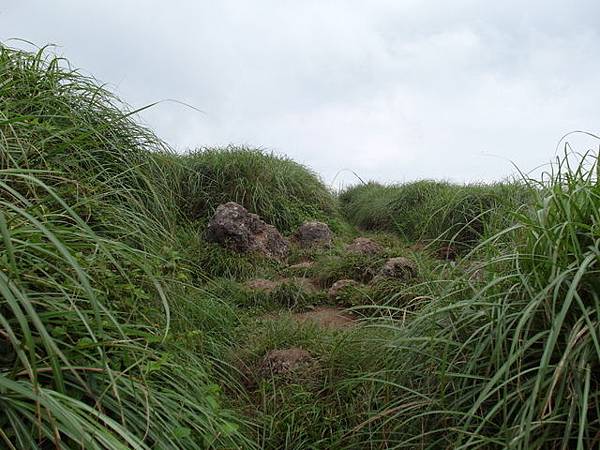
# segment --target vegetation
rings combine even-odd
[[[457,185],[445,182],[423,180],[399,185],[383,185],[373,182],[352,187],[341,193],[340,198],[343,210],[351,223],[365,230],[380,230],[398,233],[408,241],[433,241],[451,243],[465,250],[473,247],[481,238],[508,225],[506,218],[530,201],[528,191],[522,184],[514,182],[491,185]]]
[[[469,187],[429,181],[389,186],[374,183],[353,187],[335,198],[311,171],[285,158],[245,148],[206,149],[180,156],[134,120],[135,112],[98,85],[43,49],[33,54],[0,46],[0,446],[8,448],[122,449],[126,448],[353,449],[416,448],[500,449],[593,448],[599,444],[600,191],[597,154],[564,155],[542,179]],[[238,201],[289,236],[303,220],[326,220],[337,233],[332,248],[293,249],[287,264],[252,254],[239,254],[204,240],[204,227],[218,203]],[[311,356],[299,370],[279,374],[264,364],[272,350],[303,348]],[[399,255],[414,261],[416,275],[400,279],[380,275],[383,262]],[[352,252],[346,247],[360,229],[384,248],[371,255]],[[327,326],[308,318],[327,309],[350,307],[341,326]],[[460,250],[450,261],[434,250],[448,243]],[[356,282],[332,296],[327,291],[340,278]],[[268,289],[255,289],[247,282],[260,278],[274,284]]]
[[[94,82],[43,53],[29,54],[2,47],[0,51],[0,235],[3,239],[0,248],[0,343],[0,439],[7,448],[37,448],[51,446],[63,448],[204,448],[208,445],[253,448],[254,444],[239,431],[246,423],[221,406],[220,388],[216,381],[228,375],[210,353],[218,346],[211,334],[226,320],[228,308],[213,309],[207,322],[205,307],[213,303],[197,286],[186,284],[186,265],[166,258],[164,248],[173,243],[173,229],[179,219],[176,206],[177,193],[168,188],[167,177],[156,153],[167,149],[152,133],[133,122],[127,109]],[[191,332],[188,351],[178,351],[181,336]],[[206,353],[191,351],[196,344],[208,348]],[[190,320],[204,318],[191,326]]]
[[[536,186],[536,197],[530,214],[521,214],[515,227],[505,230],[481,245],[490,248],[505,233],[512,235],[512,250],[490,260],[485,265],[486,278],[477,284],[467,284],[463,278],[452,280],[403,327],[388,344],[395,366],[394,386],[402,386],[403,394],[382,407],[380,430],[386,429],[389,441],[400,447],[455,448],[591,448],[598,444],[598,380],[596,375],[600,354],[598,344],[598,265],[600,261],[598,224],[599,194],[597,155],[588,154],[575,166],[570,166],[568,156],[558,161],[554,172]]]
[[[335,225],[338,218],[337,204],[332,194],[312,171],[289,159],[247,148],[229,147],[225,149],[203,149],[184,156],[183,165],[188,169],[181,181],[185,199],[185,209],[192,219],[209,218],[219,204],[234,201],[260,216],[283,232],[289,233],[294,230],[307,219],[318,219]]]

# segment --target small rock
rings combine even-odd
[[[350,279],[343,279],[339,280],[332,285],[328,291],[329,298],[334,299],[338,298],[342,292],[350,288],[356,288],[360,285],[357,281]]]
[[[370,238],[359,237],[351,241],[353,242],[345,247],[348,252],[369,255],[374,255],[380,253],[385,249],[379,244]]]
[[[245,287],[252,290],[258,290],[263,291],[269,293],[274,291],[280,284],[272,280],[262,279],[255,279],[249,281],[245,283]]]
[[[244,207],[234,202],[219,205],[209,224],[207,231],[207,237],[209,241],[215,242],[239,252],[259,252],[270,258],[281,260],[287,257],[289,250],[287,242],[275,227],[262,221],[258,215],[249,213]]]
[[[396,257],[394,258],[388,259],[381,269],[379,275],[384,277],[395,278],[402,280],[406,280],[415,276],[417,272],[417,268],[415,263],[411,260],[407,258],[403,257]]]
[[[279,350],[271,350],[265,355],[260,368],[260,372],[264,375],[278,374],[280,375],[289,373],[310,365],[313,361],[313,359],[309,352],[301,348],[294,347],[289,349]]]
[[[295,238],[302,248],[323,247],[330,247],[332,243],[333,234],[327,224],[316,221],[309,222],[306,222],[300,226],[295,234]]]

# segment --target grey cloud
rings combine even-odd
[[[54,42],[73,63],[114,86],[120,96],[136,106],[171,97],[198,107],[205,115],[168,101],[143,114],[143,119],[176,148],[243,143],[280,151],[317,169],[328,182],[344,168],[355,170],[363,177],[391,181],[426,177],[462,180],[494,180],[514,172],[510,160],[527,170],[552,158],[557,141],[563,133],[575,129],[596,130],[600,92],[596,89],[600,47],[597,22],[600,4],[593,1],[564,2],[422,1],[243,1],[107,1],[101,2],[10,0],[0,8],[0,38],[21,37],[40,43]],[[593,145],[591,141],[577,137],[581,146]]]

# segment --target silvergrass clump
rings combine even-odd
[[[480,239],[510,224],[511,214],[529,201],[528,190],[519,183],[499,183],[492,185],[457,185],[446,182],[424,180],[398,185],[383,185],[372,182],[352,187],[341,193],[339,198],[345,215],[355,225],[364,229],[396,232],[408,241],[436,241],[440,244],[449,243],[456,246],[464,252],[475,246]]]
[[[169,191],[151,150],[164,151],[164,145],[117,108],[120,104],[104,90],[41,49],[36,55],[0,46],[0,443],[6,448],[189,448],[232,447],[255,448],[241,432],[248,425],[221,406],[219,362],[214,356],[176,351],[177,345],[170,340],[170,327],[183,325],[190,310],[181,299],[199,290],[190,285],[177,298],[173,283],[165,284],[178,269],[169,267],[156,249],[172,240],[170,230],[175,221],[176,193]]]
[[[322,220],[330,223],[334,228],[339,226],[338,210],[336,200],[315,173],[298,163],[286,158],[258,150],[241,147],[229,147],[222,149],[202,149],[184,156],[183,163],[187,169],[181,184],[188,216],[193,220],[209,218],[219,204],[231,201],[237,202],[269,223],[275,226],[284,233],[292,233],[304,220]]]
[[[598,371],[600,356],[598,333],[600,307],[598,286],[600,257],[600,191],[597,155],[587,154],[573,166],[566,157],[558,161],[553,172],[539,182],[529,180],[536,194],[534,206],[529,213],[521,213],[515,226],[497,234],[481,246],[493,246],[496,241],[511,236],[512,250],[487,263],[483,269],[494,274],[483,284],[472,284],[462,277],[440,285],[437,296],[397,332],[389,343],[386,357],[392,359],[395,368],[382,383],[395,389],[399,395],[379,410],[363,429],[365,443],[384,433],[387,445],[397,448],[466,448],[564,449],[597,447],[600,433],[600,408]],[[363,377],[357,377],[356,383],[362,383]]]
[[[0,46],[0,446],[10,448],[170,449],[239,448],[335,448],[580,449],[600,446],[599,337],[600,192],[597,155],[565,156],[543,180],[496,186],[456,186],[428,181],[399,186],[366,185],[351,189],[341,196],[347,215],[358,225],[397,232],[407,239],[441,240],[474,249],[456,261],[435,261],[413,245],[410,255],[418,261],[418,276],[402,281],[374,277],[386,256],[409,255],[398,238],[377,234],[387,249],[377,256],[349,255],[342,242],[355,233],[337,220],[335,200],[310,172],[288,160],[245,149],[210,150],[180,158],[131,118],[134,113],[91,80],[43,51],[30,54]],[[333,248],[307,251],[294,248],[293,261],[313,261],[298,273],[279,264],[234,254],[202,241],[202,226],[212,208],[226,200],[237,200],[288,232],[306,218],[323,218],[341,228]],[[336,300],[350,306],[360,320],[348,328],[329,330],[271,310],[308,307],[325,301],[325,290],[304,290],[306,280],[292,280],[270,293],[251,292],[240,282],[249,277],[277,278],[306,275],[326,286],[340,278],[354,277],[365,283]],[[280,378],[255,370],[269,350],[300,347],[309,352],[314,363],[309,371]]]

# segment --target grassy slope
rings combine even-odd
[[[336,201],[311,172],[290,160],[243,149],[206,150],[177,157],[153,134],[132,121],[126,107],[95,83],[41,52],[35,55],[0,49],[0,415],[0,442],[11,448],[81,448],[341,448],[587,448],[595,446],[600,430],[598,392],[598,285],[600,202],[596,158],[589,154],[581,165],[567,166],[564,159],[543,183],[464,187],[427,181],[401,186],[365,185],[341,194],[341,208],[355,225],[375,230],[371,235],[388,249],[374,257],[350,255],[343,246],[356,233],[339,217]],[[253,256],[240,256],[203,241],[202,229],[216,204],[235,199],[289,233],[305,218],[326,219],[339,234],[331,250],[293,250],[289,263],[312,259],[313,267],[297,270]],[[262,358],[271,348],[306,347],[319,362],[312,370],[289,379],[258,375]],[[332,301],[364,316],[364,325],[346,330],[325,330],[293,320],[289,313]],[[276,278],[308,275],[326,288],[340,278],[354,278],[363,283],[330,301],[322,291],[306,292],[293,280],[269,294],[248,291],[242,281],[255,277]],[[408,255],[418,263],[418,276],[406,281],[371,279],[386,256]],[[417,240],[437,240],[469,249],[455,262],[440,261],[413,245]]]
[[[54,443],[65,448],[148,448],[203,448],[207,445],[254,445],[238,431],[247,425],[220,406],[219,382],[226,373],[214,355],[222,340],[213,330],[234,316],[226,305],[216,308],[217,301],[189,282],[194,268],[178,257],[175,228],[180,219],[177,206],[178,192],[170,188],[169,179],[178,168],[159,163],[172,158],[163,143],[131,120],[126,108],[94,82],[41,53],[33,55],[0,48],[0,206],[0,268],[2,343],[0,383],[0,440],[9,447],[36,448]],[[189,351],[200,342],[201,332],[205,353]]]
[[[194,220],[209,218],[219,204],[229,201],[235,201],[253,212],[258,212],[264,220],[275,226],[283,233],[289,233],[296,229],[305,219],[316,219],[328,222],[335,228],[339,228],[338,206],[332,195],[314,173],[294,161],[256,150],[245,148],[230,147],[225,149],[204,149],[185,155],[182,162],[187,170],[181,184],[185,199],[184,211]]]
[[[511,214],[530,201],[527,188],[520,183],[498,183],[494,185],[457,185],[446,182],[424,180],[400,185],[383,185],[373,182],[352,187],[341,193],[340,198],[344,213],[351,223],[363,229],[372,230],[383,230],[398,233],[410,241],[429,241],[436,240],[440,244],[452,244],[463,250],[471,249],[483,236],[492,234],[508,225]]]

